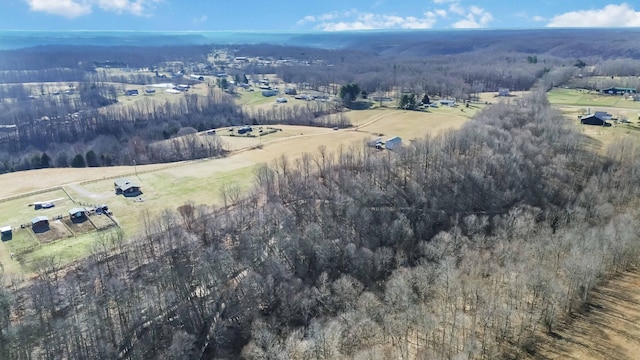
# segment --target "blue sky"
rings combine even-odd
[[[314,31],[331,31],[377,29],[532,28],[555,27],[640,27],[640,4],[628,2],[560,0],[520,1],[506,0],[307,0],[123,0],[2,0],[3,8],[0,14],[0,30],[133,30],[152,31],[227,30]]]

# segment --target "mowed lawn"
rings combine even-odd
[[[554,88],[547,93],[548,98],[550,103],[556,105],[566,105],[590,107],[604,107],[630,109],[640,109],[640,103],[629,99],[625,96],[607,95],[602,95],[598,93],[581,89],[576,89]]]
[[[262,147],[240,147],[247,144],[238,144],[239,150],[225,158],[131,167],[124,166],[93,169],[46,169],[0,175],[0,187],[5,186],[4,197],[60,186],[65,190],[54,190],[6,201],[0,200],[0,225],[10,225],[17,227],[39,214],[50,216],[67,215],[69,209],[80,204],[107,204],[127,235],[131,236],[143,230],[145,218],[155,220],[167,209],[173,210],[189,201],[197,205],[221,205],[223,188],[233,187],[244,193],[254,185],[254,173],[257,165],[263,163],[271,164],[282,156],[293,162],[305,153],[316,153],[322,145],[330,152],[354,145],[358,146],[382,133],[389,136],[401,136],[405,142],[423,135],[461,127],[468,119],[453,109],[436,112],[420,112],[384,109],[375,110],[353,111],[347,114],[356,125],[351,128],[336,130],[324,128],[297,126],[274,126],[284,130],[262,137]],[[12,267],[12,271],[30,271],[34,260],[45,255],[54,255],[64,264],[89,254],[97,240],[109,232],[92,232],[42,245],[29,229],[20,229],[11,240],[0,244],[0,261],[7,268]],[[140,184],[143,192],[140,196],[131,198],[115,194],[113,180],[122,175]],[[27,205],[36,201],[59,199],[54,208],[36,211]],[[29,248],[28,254],[21,258],[24,268],[20,267],[15,260],[4,258],[11,252],[17,253]],[[225,141],[249,140],[244,138],[225,137]]]

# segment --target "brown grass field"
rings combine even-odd
[[[97,169],[87,168],[45,169],[0,175],[0,225],[17,227],[13,240],[0,244],[0,262],[7,272],[16,273],[26,270],[7,255],[12,252],[26,255],[19,257],[26,268],[36,258],[48,255],[59,256],[62,262],[69,262],[87,254],[99,233],[77,229],[74,237],[66,239],[48,239],[56,234],[34,235],[27,229],[19,229],[20,224],[27,223],[36,215],[45,215],[51,218],[60,215],[66,216],[68,209],[81,203],[90,204],[107,204],[127,234],[132,235],[143,229],[145,215],[154,220],[164,209],[174,209],[188,201],[196,204],[217,205],[222,203],[221,189],[232,186],[244,192],[252,186],[255,166],[261,163],[270,163],[283,156],[292,161],[304,154],[316,152],[320,146],[324,146],[330,151],[362,142],[376,137],[381,133],[388,137],[399,136],[407,141],[428,134],[461,127],[468,119],[454,111],[432,112],[420,112],[385,109],[375,109],[347,113],[355,127],[340,130],[301,126],[277,126],[281,131],[258,138],[220,136],[234,153],[225,158],[190,161],[168,164],[108,167]],[[117,177],[128,177],[142,184],[142,201],[114,194],[113,179]],[[28,203],[58,199],[54,208],[35,211]],[[17,195],[21,197],[8,199]]]
[[[537,341],[538,347],[531,359],[621,359],[637,360],[640,353],[640,271],[636,269],[622,274],[593,290],[589,300],[582,309],[574,314],[560,325],[553,336],[545,335]]]

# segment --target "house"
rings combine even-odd
[[[126,178],[115,179],[114,184],[116,194],[122,194],[126,196],[130,196],[135,195],[141,193],[140,187],[137,183],[133,182]]]
[[[590,115],[582,116],[580,120],[581,124],[588,125],[605,126],[611,126],[611,124],[606,122],[606,120],[602,118],[595,114],[588,114]]]
[[[499,88],[498,91],[498,96],[502,96],[505,97],[510,96],[510,92],[509,88]]]
[[[49,222],[47,217],[45,216],[36,216],[38,217],[34,217],[31,221],[32,226],[32,230],[35,232],[44,232],[48,230],[49,230]]]
[[[637,92],[636,88],[632,88],[614,87],[604,88],[598,91],[603,94],[615,95],[634,94]]]
[[[285,94],[288,95],[297,95],[297,91],[296,88],[286,88],[285,90]]]
[[[396,136],[386,140],[384,144],[385,144],[385,148],[389,150],[393,150],[398,148],[401,146],[402,142],[401,138],[397,136]]]
[[[126,93],[125,91],[126,96],[135,96],[139,95],[139,91],[135,89],[131,90],[126,90]]]
[[[5,227],[0,227],[0,232],[2,241],[12,240],[12,230],[11,226],[3,226]]]
[[[440,105],[444,106],[448,106],[452,107],[456,105],[456,104],[455,100],[451,99],[442,99],[444,100],[439,100]]]
[[[86,220],[87,213],[85,208],[77,207],[78,208],[73,208],[69,210],[69,214],[70,218],[72,221],[77,220]]]

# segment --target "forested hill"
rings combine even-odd
[[[274,359],[409,358],[464,358],[492,359],[536,351],[535,336],[539,331],[553,332],[556,322],[581,304],[598,281],[639,262],[638,213],[631,204],[640,191],[638,149],[629,144],[616,144],[605,158],[586,149],[586,140],[549,107],[542,92],[527,99],[489,107],[461,130],[419,140],[397,154],[356,146],[338,151],[322,149],[293,163],[284,158],[256,170],[256,188],[245,198],[218,209],[188,203],[155,219],[148,219],[145,234],[127,241],[121,236],[99,240],[91,257],[69,269],[59,269],[52,258],[38,264],[37,276],[29,286],[1,288],[0,296],[0,358],[91,358],[200,359],[221,358]]]

